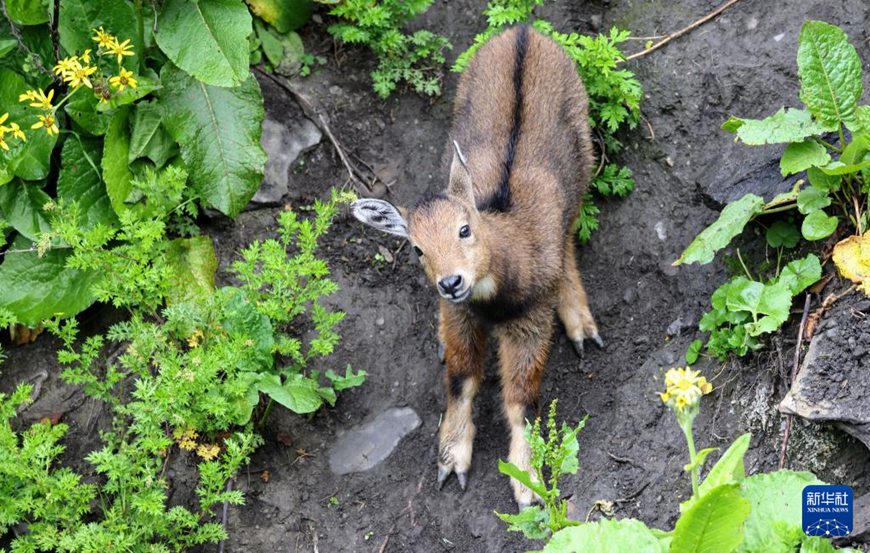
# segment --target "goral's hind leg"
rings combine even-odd
[[[573,237],[569,236],[565,243],[563,278],[560,292],[558,308],[558,315],[564,326],[567,334],[579,356],[583,357],[583,343],[585,339],[592,339],[599,347],[603,347],[604,343],[599,334],[597,326],[589,308],[587,295],[582,283],[576,259]]]
[[[440,308],[440,324],[439,335],[444,345],[446,369],[447,410],[440,429],[438,463],[438,484],[440,488],[451,472],[456,472],[460,487],[464,490],[467,483],[467,477],[471,464],[475,428],[472,418],[472,403],[481,383],[486,349],[486,333],[482,325],[472,317],[465,306],[454,306],[442,300]]]

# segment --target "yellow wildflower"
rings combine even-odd
[[[0,129],[0,149],[7,151],[9,150],[9,146],[8,145],[5,141],[3,137],[5,132],[1,127]]]
[[[220,447],[215,444],[203,444],[198,446],[197,450],[197,454],[204,460],[209,461],[215,459],[218,455],[220,451]]]
[[[107,51],[117,56],[117,61],[119,65],[122,63],[124,56],[131,56],[135,55],[130,44],[130,39],[120,42],[116,39],[106,46]]]
[[[33,129],[45,128],[46,132],[50,135],[56,135],[59,133],[59,129],[56,123],[56,119],[53,115],[49,114],[50,115],[38,115],[39,121],[31,126],[32,130]]]
[[[118,76],[114,76],[109,79],[110,84],[120,92],[121,92],[128,86],[133,89],[137,88],[138,84],[134,77],[132,72],[122,67],[121,66]]]
[[[90,62],[90,57],[91,49],[87,49],[81,54],[80,58],[83,60],[85,64],[89,64]]]
[[[188,337],[187,341],[190,348],[194,348],[198,347],[202,340],[204,336],[203,332],[198,328],[192,335]]]
[[[42,89],[28,92],[34,92],[30,106],[46,110],[51,110],[53,106],[51,104],[54,94],[54,90],[50,90],[47,96]]]
[[[179,432],[177,429],[174,434],[179,443],[179,447],[184,450],[191,451],[197,448],[196,438],[198,437],[198,433],[193,429],[192,428]]]
[[[53,70],[56,75],[60,75],[64,77],[72,73],[77,69],[81,67],[81,64],[76,56],[69,56],[58,61],[58,63],[54,66]]]
[[[103,48],[108,48],[112,43],[116,41],[116,38],[112,35],[104,31],[103,27],[101,25],[98,29],[92,30],[96,33],[92,40],[98,43],[98,47]]]
[[[697,371],[687,368],[674,368],[667,371],[665,377],[666,391],[660,394],[661,401],[680,412],[696,406],[701,396],[708,394],[712,391],[712,385]]]
[[[36,99],[36,92],[33,90],[29,90],[24,93],[19,95],[18,102],[35,101]]]
[[[26,137],[19,127],[18,123],[12,122],[8,130],[9,130],[14,137],[22,141],[26,141]]]
[[[92,66],[83,66],[85,67],[80,67],[70,74],[68,74],[63,78],[71,86],[74,88],[78,88],[83,85],[89,88],[94,88],[90,80],[90,76],[98,69]]]

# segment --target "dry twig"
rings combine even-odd
[[[639,58],[656,50],[662,47],[671,41],[689,32],[716,17],[739,1],[740,0],[729,0],[711,12],[682,29],[668,35],[654,44],[650,47],[646,49],[631,55],[625,58],[624,62],[630,61]]]
[[[793,365],[789,385],[793,384],[797,376],[800,366],[802,342],[804,333],[807,323],[811,301],[811,293],[805,294],[805,302],[800,326],[798,332],[798,336],[796,345]],[[779,459],[779,470],[783,469],[785,464],[785,459],[793,417],[791,414],[787,414],[785,430],[782,441]]]
[[[295,88],[289,80],[269,73],[256,66],[254,70],[261,75],[269,79],[289,93],[296,101],[302,109],[306,116],[312,120],[328,138],[334,147],[348,174],[348,181],[353,184],[359,193],[366,194],[371,194],[375,185],[379,180],[377,176],[367,163],[361,161],[369,171],[364,172],[353,162],[343,146],[333,133],[322,110],[314,105],[311,100]]]

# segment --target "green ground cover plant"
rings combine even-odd
[[[764,271],[768,276],[752,274],[737,250],[743,274],[725,282],[712,296],[712,308],[700,321],[699,330],[710,333],[705,347],[710,354],[722,359],[733,353],[741,356],[761,347],[763,336],[777,331],[788,318],[793,298],[822,277],[820,258],[811,253],[798,260],[793,252],[802,239],[813,243],[841,233],[852,234],[834,247],[833,258],[842,275],[870,294],[870,245],[868,200],[870,193],[870,106],[858,105],[864,90],[860,58],[844,32],[837,27],[820,21],[806,21],[800,31],[797,64],[800,81],[800,98],[806,109],[784,108],[762,120],[743,119],[732,116],[721,127],[747,145],[786,144],[780,162],[782,176],[804,175],[789,192],[778,195],[768,202],[756,194],[748,194],[726,206],[717,220],[698,235],[675,263],[707,264],[752,222],[763,225],[767,245],[776,257],[773,270]],[[794,259],[782,267],[783,257]]]
[[[183,199],[180,209],[188,215],[182,228],[170,228],[160,248],[194,230],[196,216],[205,207],[235,218],[261,185],[266,157],[259,142],[264,114],[261,92],[248,67],[253,62],[283,74],[306,74],[317,60],[305,52],[295,30],[309,19],[314,5],[312,0],[228,2],[221,0],[169,0],[156,5],[138,0],[62,0],[53,21],[53,5],[34,0],[4,3],[0,26],[0,301],[1,323],[35,327],[54,314],[73,316],[99,299],[92,289],[93,272],[68,266],[72,248],[57,235],[50,251],[45,242],[53,215],[45,208],[77,201],[76,222],[84,230],[95,228],[118,236],[132,213],[153,212],[160,193],[145,196],[143,187],[167,187],[163,192]]]
[[[441,95],[442,67],[445,62],[444,51],[453,47],[447,38],[424,29],[409,34],[402,30],[403,25],[426,11],[434,0],[380,0],[373,2],[369,0],[316,0],[331,6],[329,14],[339,20],[328,27],[328,32],[337,39],[348,44],[361,44],[369,47],[378,59],[378,64],[371,74],[374,89],[381,98],[388,98],[402,82],[417,93],[431,96]]]
[[[344,315],[321,306],[320,299],[336,291],[325,262],[317,256],[317,240],[327,232],[339,206],[352,197],[335,192],[328,202],[315,202],[311,217],[302,218],[289,209],[278,216],[278,238],[254,242],[242,251],[228,273],[239,285],[215,287],[216,258],[211,240],[203,235],[169,240],[166,235],[183,197],[165,199],[166,181],[184,182],[172,167],[150,177],[164,186],[143,185],[144,204],[154,210],[129,210],[121,215],[119,231],[98,226],[85,230],[78,222],[78,203],[59,203],[51,207],[51,230],[42,243],[49,253],[56,239],[71,249],[68,266],[94,274],[92,286],[101,300],[129,310],[130,317],[93,336],[81,336],[76,319],[56,316],[47,322],[47,329],[63,341],[57,358],[66,367],[60,377],[105,403],[112,413],[112,430],[101,434],[101,447],[86,457],[94,471],[86,476],[57,465],[66,426],[40,422],[21,432],[11,429],[16,410],[30,398],[29,386],[21,386],[8,398],[0,396],[0,486],[4,486],[0,509],[0,535],[23,523],[28,531],[13,538],[11,551],[95,551],[115,547],[131,551],[185,551],[196,545],[226,538],[225,530],[214,518],[216,504],[242,504],[243,495],[225,486],[261,442],[254,414],[262,424],[274,402],[298,413],[312,413],[325,404],[334,405],[339,391],[362,384],[365,372],[313,369],[314,360],[329,357],[340,338],[335,328]],[[199,477],[195,508],[167,506],[166,468],[171,458],[182,454],[194,460]]]
[[[626,59],[618,47],[630,37],[629,31],[612,28],[609,33],[592,36],[558,32],[552,23],[534,16],[535,8],[544,4],[546,0],[491,0],[484,11],[487,18],[487,29],[476,36],[472,45],[458,57],[452,70],[460,72],[465,68],[477,49],[508,26],[528,22],[536,29],[560,44],[575,63],[585,85],[589,98],[590,123],[598,141],[598,156],[601,161],[574,225],[581,243],[587,242],[599,225],[598,217],[599,209],[595,204],[595,197],[626,197],[633,189],[635,183],[630,169],[612,162],[611,158],[622,150],[623,145],[616,135],[621,128],[635,128],[640,119],[640,102],[643,94],[642,87],[631,71],[618,68]]]
[[[699,474],[708,459],[719,448],[706,448],[696,452],[693,424],[699,412],[702,397],[712,391],[712,386],[700,373],[689,368],[676,368],[666,371],[665,378],[666,391],[659,395],[663,402],[673,413],[686,438],[689,462],[682,468],[688,474],[692,489],[691,497],[680,504],[680,515],[673,529],[667,531],[650,528],[639,520],[603,518],[594,522],[583,522],[567,519],[563,501],[557,517],[547,516],[560,501],[556,475],[546,487],[540,484],[546,471],[559,475],[576,472],[578,448],[576,442],[577,430],[565,425],[556,433],[555,409],[551,407],[547,437],[530,435],[534,448],[547,453],[531,457],[535,476],[512,466],[503,472],[531,487],[543,498],[546,507],[531,506],[517,515],[499,515],[510,524],[510,530],[522,531],[531,539],[548,539],[542,553],[604,553],[614,551],[637,551],[645,553],[746,553],[771,552],[832,553],[836,550],[828,539],[806,536],[801,529],[801,492],[806,485],[822,483],[812,473],[784,470],[746,476],[744,459],[752,436],[746,433],[735,440],[701,480]],[[534,433],[541,428],[539,419],[529,430]],[[500,461],[500,469],[508,464]]]

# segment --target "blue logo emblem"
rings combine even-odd
[[[843,537],[849,535],[853,529],[853,492],[849,486],[841,485],[811,485],[804,487],[802,495],[802,526],[805,533],[809,536],[834,537]]]

